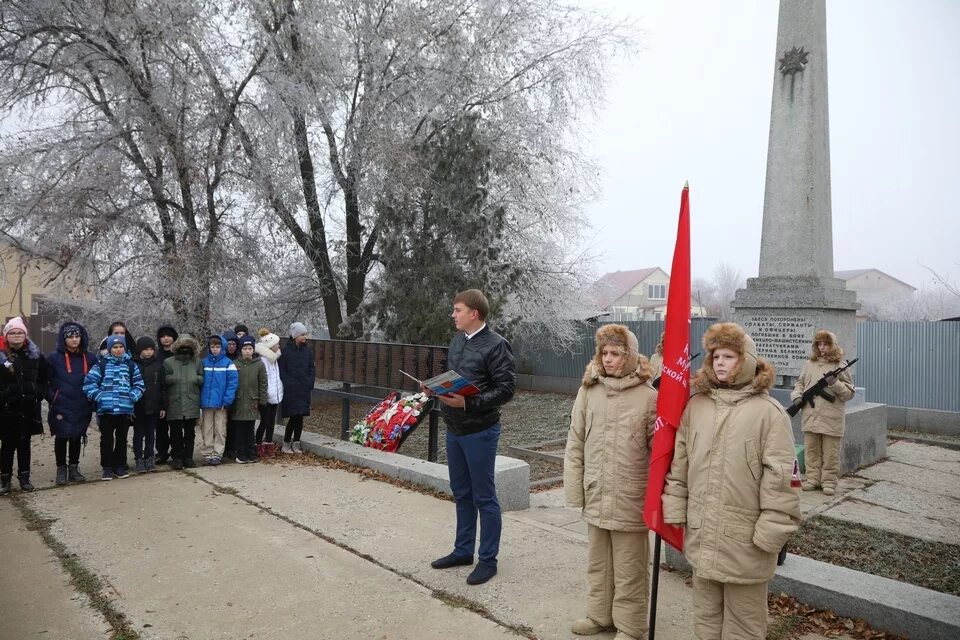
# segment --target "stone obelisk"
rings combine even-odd
[[[738,290],[733,304],[736,318],[756,340],[759,353],[776,367],[779,376],[797,376],[809,353],[813,332],[823,327],[836,333],[849,359],[855,356],[856,326],[855,312],[858,306],[854,292],[846,290],[844,282],[833,277],[833,260],[825,0],[780,0],[763,215],[759,276],[748,280],[747,288]],[[789,377],[780,381],[789,385]]]

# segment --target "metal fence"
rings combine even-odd
[[[595,349],[594,336],[600,324],[595,322],[582,322],[579,331],[579,336],[575,343],[567,350],[557,350],[556,345],[549,336],[543,335],[515,341],[513,345],[518,362],[517,373],[544,376],[580,378]],[[638,338],[640,353],[647,355],[653,353],[666,324],[662,321],[626,321],[619,323],[629,328]],[[703,335],[714,321],[699,319],[692,319],[690,325],[690,343],[691,355],[699,353]],[[694,368],[699,367],[700,357],[694,363]]]
[[[856,385],[865,387],[867,401],[897,406],[960,412],[960,322],[869,322],[859,324],[857,330],[857,354],[860,359],[855,366]]]
[[[854,369],[855,384],[866,388],[866,400],[895,406],[959,412],[960,408],[960,322],[866,322],[857,325],[857,354],[860,359]],[[594,352],[594,334],[599,324],[584,322],[580,329],[578,340],[566,351],[557,351],[549,336],[540,336],[516,342],[514,346],[518,361],[518,372],[540,376],[579,378]],[[622,322],[637,335],[641,353],[648,354],[653,352],[665,325],[663,321]],[[690,331],[691,352],[699,352],[703,335],[712,322],[707,320],[692,319]],[[693,367],[698,368],[703,359],[698,358]]]

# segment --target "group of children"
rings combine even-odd
[[[167,462],[174,469],[195,467],[196,425],[200,423],[200,453],[204,464],[216,465],[227,459],[244,464],[257,461],[265,448],[271,451],[278,415],[288,420],[282,452],[299,454],[303,417],[310,414],[310,396],[314,383],[313,354],[307,342],[308,329],[300,322],[291,324],[289,343],[281,349],[279,336],[263,328],[256,340],[243,324],[206,340],[204,356],[196,339],[165,324],[158,329],[156,342],[148,336],[135,341],[122,321],[111,324],[97,354],[90,352],[88,331],[78,322],[66,322],[59,327],[56,350],[44,358],[28,336],[27,327],[20,317],[6,323],[0,343],[0,496],[11,491],[13,458],[16,453],[20,488],[30,492],[30,437],[42,433],[41,400],[48,401],[48,422],[54,442],[57,469],[56,484],[86,481],[78,468],[81,449],[94,412],[100,432],[101,480],[129,477],[126,440],[132,423],[135,472],[148,472]]]
[[[717,323],[703,337],[705,360],[691,380],[695,391],[686,406],[676,435],[674,455],[661,498],[665,522],[684,526],[684,552],[693,569],[694,634],[698,639],[745,638],[761,640],[766,637],[767,586],[774,574],[778,554],[800,522],[799,493],[801,487],[791,424],[783,407],[767,393],[775,378],[774,368],[758,356],[754,341],[735,323]],[[652,441],[655,426],[657,393],[649,382],[659,374],[639,352],[637,338],[623,325],[608,324],[597,330],[595,356],[587,366],[572,413],[564,464],[564,488],[568,505],[580,508],[588,527],[588,589],[586,615],[572,623],[573,634],[591,635],[616,628],[616,640],[644,639],[647,633],[648,567],[649,533],[642,517]],[[820,488],[832,496],[839,473],[839,449],[843,428],[844,403],[853,396],[852,379],[843,375],[826,381],[836,401],[803,408],[803,428],[807,450],[805,491]],[[833,334],[822,330],[814,335],[810,358],[796,384],[793,400],[839,364],[843,352]]]

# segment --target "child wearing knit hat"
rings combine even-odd
[[[312,394],[315,381],[315,368],[313,352],[307,342],[308,328],[300,322],[294,322],[289,327],[290,340],[282,349],[282,357],[279,361],[280,377],[284,387],[284,396],[281,402],[281,411],[282,417],[288,418],[285,431],[282,452],[301,454],[301,437],[304,417],[310,414]]]
[[[255,346],[255,351],[259,356],[265,368],[267,377],[267,389],[266,402],[259,407],[260,421],[256,431],[255,440],[260,457],[268,457],[274,454],[274,429],[276,424],[279,406],[283,398],[284,390],[280,375],[280,371],[278,361],[281,355],[280,338],[268,329],[262,328],[258,331],[259,339]]]
[[[45,394],[49,378],[48,365],[36,346],[28,337],[28,329],[22,318],[16,316],[4,325],[2,332],[6,344],[0,355],[0,404],[4,409],[3,418],[0,422],[0,495],[5,495],[11,491],[11,485],[14,455],[16,454],[18,467],[18,478],[22,491],[33,491],[34,487],[30,480],[31,450],[30,445],[31,436],[42,434],[41,403]]]
[[[774,574],[778,553],[800,522],[799,496],[800,482],[791,424],[782,406],[767,393],[776,375],[772,366],[758,356],[754,341],[735,323],[713,324],[702,339],[706,357],[692,383],[699,392],[689,399],[676,435],[674,456],[662,496],[664,521],[685,526],[684,553],[693,569],[694,627],[697,637],[766,638],[767,587]]]

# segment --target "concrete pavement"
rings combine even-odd
[[[141,637],[195,640],[210,638],[313,638],[382,639],[535,637],[544,639],[573,638],[568,625],[584,611],[586,530],[576,511],[563,508],[560,490],[531,495],[531,508],[505,514],[500,574],[485,586],[466,586],[467,567],[435,572],[428,562],[452,548],[454,511],[452,503],[345,471],[295,463],[202,467],[193,474],[166,471],[107,483],[97,481],[17,495],[23,504],[52,522],[48,532],[104,583],[115,608],[124,613]],[[0,590],[0,638],[41,637],[108,638],[106,624],[68,584],[68,580],[36,532],[26,531],[18,510],[9,501],[0,501],[2,539],[18,541],[13,553],[0,553],[0,572],[7,588]],[[692,637],[692,593],[678,574],[661,575],[658,639],[685,640]],[[931,451],[905,449],[901,457],[892,445],[891,464],[933,461],[929,468],[950,474],[954,463]],[[35,484],[52,486],[52,442],[36,445]],[[827,512],[844,502],[844,497],[804,493],[807,514]],[[844,491],[853,492],[878,486],[862,476],[843,480]],[[84,469],[97,466],[94,434]]]

